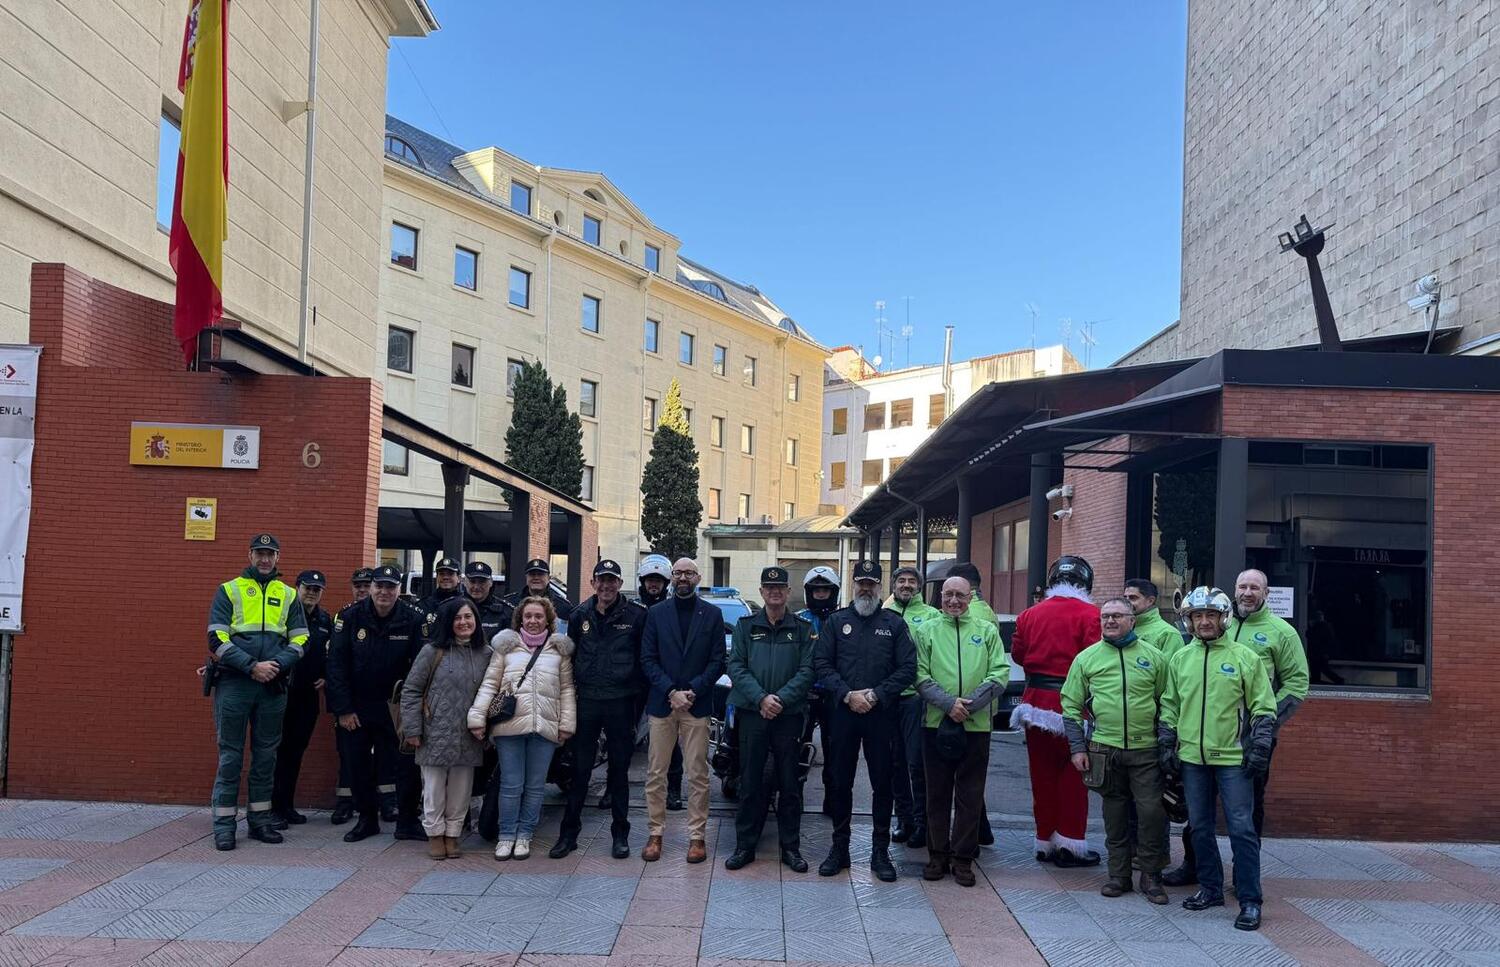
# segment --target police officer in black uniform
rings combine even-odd
[[[465,591],[460,580],[461,565],[455,558],[443,557],[438,560],[434,568],[435,576],[434,587],[417,603],[424,613],[435,615],[440,605],[450,599],[464,595]]]
[[[302,659],[294,665],[288,679],[287,706],[283,722],[282,739],[277,755],[272,797],[273,827],[280,829],[306,823],[307,817],[294,809],[296,786],[304,754],[318,721],[325,676],[327,650],[333,629],[333,617],[319,606],[327,583],[324,574],[317,570],[304,570],[297,577],[297,592],[306,617],[309,634]]]
[[[491,565],[480,561],[471,561],[465,568],[466,595],[474,602],[479,615],[480,627],[479,632],[488,644],[500,630],[509,627],[513,610],[495,590]]]
[[[334,732],[335,748],[338,755],[338,774],[335,805],[330,818],[331,825],[340,825],[349,821],[354,815],[354,804],[349,766],[343,754],[343,745],[337,740],[340,730],[335,717]],[[363,567],[354,571],[351,577],[352,601],[340,610],[340,614],[367,598],[369,594],[373,568]]]
[[[877,561],[863,560],[854,567],[854,600],[821,623],[814,653],[814,669],[823,690],[824,701],[829,703],[830,744],[833,762],[833,786],[826,791],[834,826],[832,849],[819,868],[820,875],[831,876],[848,867],[853,784],[861,745],[873,792],[872,871],[881,881],[892,882],[898,877],[888,853],[893,800],[892,777],[892,743],[896,737],[900,695],[916,678],[917,652],[902,616],[880,606],[881,566]]]
[[[399,599],[402,571],[389,564],[374,569],[371,596],[341,612],[336,619],[328,660],[326,689],[331,712],[338,717],[340,753],[350,763],[353,792],[360,820],[344,837],[346,842],[355,842],[380,833],[377,784],[381,778],[395,790],[397,814],[396,839],[425,839],[417,813],[421,794],[418,773],[411,757],[400,755],[389,704],[395,686],[405,677],[427,634],[427,615]]]
[[[560,620],[565,621],[576,606],[553,587],[550,581],[550,566],[545,559],[533,559],[526,562],[523,586],[506,596],[505,601],[513,608],[518,607],[525,597],[545,597],[550,599]]]
[[[644,679],[639,658],[647,610],[622,595],[623,573],[618,561],[603,559],[595,565],[592,582],[595,593],[570,614],[567,633],[574,643],[573,674],[577,698],[577,729],[570,741],[573,773],[558,839],[548,856],[560,859],[577,848],[583,805],[586,798],[600,732],[605,734],[607,754],[607,779],[612,811],[612,856],[618,860],[630,857],[628,812],[629,794],[628,772],[634,748],[635,700]]]

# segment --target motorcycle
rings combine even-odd
[[[727,674],[720,677],[715,686],[709,724],[709,754],[711,769],[719,780],[724,798],[738,801],[741,779],[737,718],[746,712],[727,703],[732,683]],[[820,690],[814,689],[810,695],[801,738],[797,772],[799,787],[803,789],[819,750],[813,734],[822,716],[822,699]],[[771,773],[772,763],[768,756],[763,780],[766,788],[774,787]],[[774,808],[774,795],[766,797],[768,811]]]

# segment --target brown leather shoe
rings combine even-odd
[[[444,837],[444,845],[446,858],[458,858],[462,856],[462,852],[459,845],[459,837]]]
[[[428,846],[430,859],[437,860],[443,860],[447,856],[444,845],[446,837],[438,836],[429,837]]]
[[[694,864],[704,862],[707,858],[706,846],[704,840],[698,839],[691,840],[686,856],[686,862]]]
[[[648,837],[647,842],[641,853],[642,860],[646,862],[654,862],[660,859],[662,854],[662,837],[658,835],[653,835]]]

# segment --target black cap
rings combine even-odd
[[[862,560],[854,567],[853,580],[858,581],[881,581],[883,572],[880,563],[874,560]]]
[[[401,584],[403,575],[401,569],[391,564],[383,564],[372,570],[372,583],[390,583]]]
[[[788,572],[780,566],[772,565],[762,569],[760,581],[761,586],[789,586]]]
[[[372,581],[373,569],[366,567],[361,567],[353,572],[351,579],[351,584],[368,583]]]
[[[909,565],[904,565],[897,568],[893,573],[893,580],[904,574],[909,574],[921,580],[921,573],[916,567]]]
[[[461,571],[461,565],[456,559],[449,557],[443,557],[438,560],[434,567],[434,572],[439,571],[448,570],[457,573]]]
[[[550,574],[550,567],[547,561],[540,559],[531,559],[526,563],[525,570],[526,573],[540,572]]]
[[[280,548],[279,542],[275,536],[268,533],[261,533],[253,536],[250,542],[250,550],[271,550],[279,552]]]
[[[309,569],[299,573],[296,583],[299,585],[303,585],[311,587],[326,588],[326,579],[324,575],[321,571]]]
[[[468,578],[492,580],[493,574],[491,566],[481,561],[472,561],[465,566],[464,574]]]
[[[593,576],[596,578],[603,576],[610,575],[623,579],[623,575],[621,567],[616,561],[609,559],[603,559],[598,562],[593,571]]]

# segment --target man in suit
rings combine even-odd
[[[701,863],[707,858],[705,839],[709,804],[708,727],[713,687],[724,667],[724,623],[720,609],[696,595],[701,573],[691,558],[681,558],[672,565],[672,596],[649,608],[642,641],[642,666],[650,687],[646,711],[649,717],[648,773],[645,788],[649,833],[641,858],[649,863],[660,859],[665,822],[667,773],[674,744],[682,743],[685,776],[690,786],[688,808],[690,846],[686,858],[689,863]]]

